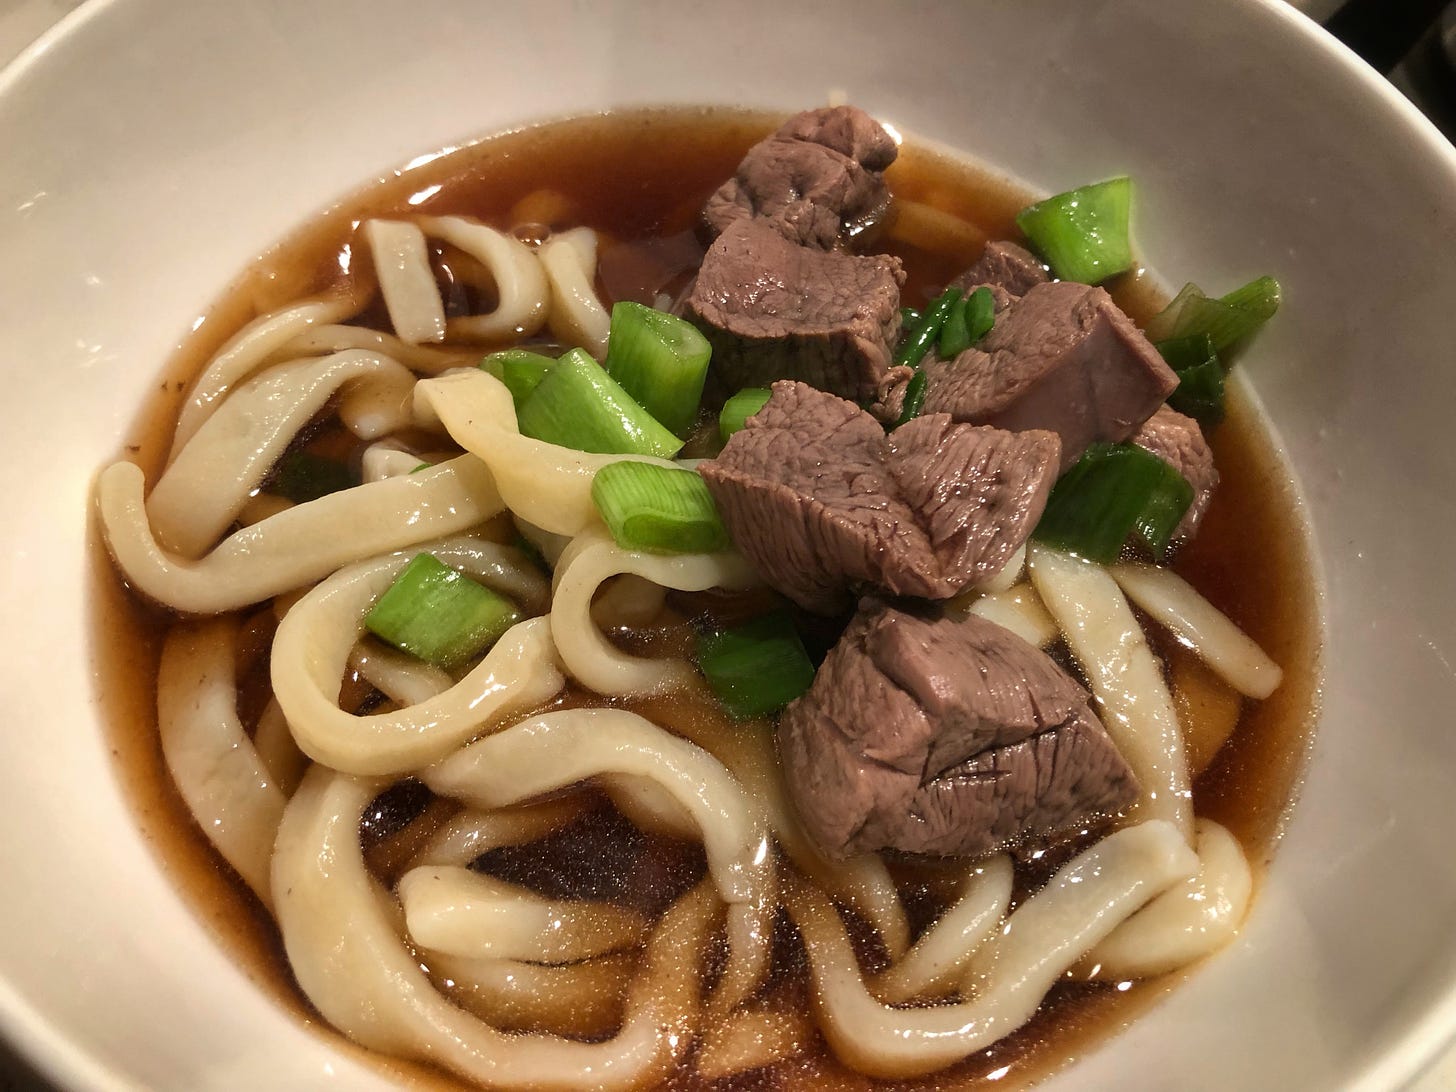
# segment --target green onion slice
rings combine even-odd
[[[1222,366],[1215,359],[1175,371],[1179,384],[1166,401],[1175,410],[1193,418],[1205,429],[1210,429],[1221,422],[1225,414],[1225,378]]]
[[[432,555],[424,552],[411,560],[365,618],[365,627],[386,642],[436,666],[449,669],[477,657],[523,617],[510,600],[449,568]]]
[[[345,462],[300,450],[287,453],[280,460],[265,491],[297,503],[305,503],[360,484],[359,479]]]
[[[902,404],[902,409],[894,427],[898,428],[918,416],[922,411],[926,395],[927,377],[923,370],[917,370],[907,383]]]
[[[600,365],[581,349],[575,349],[563,355],[518,408],[518,425],[523,435],[576,450],[595,453],[652,455],[669,459],[683,444],[619,386]]]
[[[719,415],[719,427],[721,438],[725,443],[735,433],[743,428],[748,418],[756,414],[770,400],[772,392],[765,388],[744,388],[726,401]]]
[[[1258,330],[1279,309],[1281,288],[1273,277],[1266,276],[1257,278],[1219,298],[1208,297],[1194,284],[1187,284],[1163,311],[1149,320],[1145,333],[1155,342],[1207,334],[1217,352],[1222,353]]]
[[[557,362],[549,357],[522,349],[511,349],[490,354],[482,362],[480,367],[501,381],[509,389],[515,404],[518,409],[534,391],[541,381]]]
[[[815,670],[787,612],[779,611],[755,619],[743,625],[701,637],[698,644],[698,662],[711,689],[734,718],[743,719],[765,716],[775,712],[808,690],[814,679]]]
[[[1096,285],[1133,265],[1129,234],[1132,186],[1129,178],[1120,177],[1059,194],[1027,207],[1017,215],[1016,222],[1060,279]]]
[[[934,343],[952,308],[961,300],[959,290],[952,287],[946,289],[924,312],[917,324],[911,327],[894,356],[893,363],[897,366],[918,364]]]
[[[993,328],[995,315],[995,304],[993,294],[988,286],[982,285],[967,296],[963,306],[965,311],[967,330],[971,344],[978,342]]]
[[[1156,558],[1161,559],[1177,526],[1193,499],[1193,487],[1172,465],[1134,444],[1095,444],[1055,483],[1034,538],[1102,564],[1116,561],[1129,537],[1136,536]]]
[[[902,329],[906,330],[918,323],[921,317],[921,312],[911,307],[901,307]]]
[[[591,496],[616,543],[625,549],[658,553],[709,553],[726,549],[731,543],[706,484],[694,470],[668,468],[646,463],[623,461],[602,466],[592,481]]]
[[[939,333],[937,347],[938,356],[942,359],[952,359],[971,346],[972,340],[967,323],[967,300],[959,300],[952,306]]]
[[[668,430],[685,437],[696,421],[712,348],[704,336],[691,324],[675,316],[635,302],[620,301],[612,308],[605,368],[612,378]]]

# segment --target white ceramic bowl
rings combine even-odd
[[[322,205],[409,156],[507,125],[624,103],[695,101],[801,108],[836,88],[910,132],[965,150],[1045,190],[1127,170],[1140,181],[1140,248],[1167,281],[1228,285],[1265,270],[1280,275],[1288,302],[1246,364],[1303,481],[1329,586],[1326,707],[1302,801],[1244,935],[1154,1011],[1052,1082],[1053,1088],[1388,1088],[1406,1080],[1456,1024],[1456,804],[1456,570],[1447,554],[1455,527],[1456,448],[1446,439],[1456,391],[1451,326],[1456,300],[1456,153],[1395,93],[1302,18],[1270,0],[988,0],[948,5],[645,2],[611,7],[560,2],[330,0],[179,4],[166,0],[94,0],[0,77],[0,389],[7,412],[0,550],[7,615],[0,672],[8,723],[0,739],[0,866],[7,892],[0,941],[0,1017],[5,1033],[59,1083],[80,1088],[368,1088],[384,1080],[300,1027],[256,990],[187,909],[134,829],[99,730],[83,607],[83,533],[91,475],[114,451],[171,346],[246,260]]]

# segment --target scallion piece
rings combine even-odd
[[[666,429],[626,392],[583,350],[575,349],[563,355],[518,408],[518,425],[523,435],[576,450],[595,453],[652,455],[668,459],[681,448],[683,441]]]
[[[1171,369],[1177,372],[1211,361],[1217,365],[1218,357],[1212,339],[1206,334],[1196,334],[1188,336],[1162,340],[1154,342],[1154,346]]]
[[[772,392],[765,388],[744,388],[726,401],[719,415],[719,427],[721,438],[725,443],[735,433],[744,427],[747,419],[757,413],[769,401]]]
[[[894,427],[898,428],[918,416],[923,408],[926,394],[927,376],[923,370],[917,370],[907,383],[902,403],[902,408]]]
[[[1193,418],[1205,429],[1210,429],[1222,421],[1225,411],[1225,380],[1223,368],[1216,359],[1175,371],[1180,383],[1167,400],[1169,405],[1175,410]]]
[[[280,461],[265,491],[297,503],[305,503],[359,484],[358,478],[344,462],[305,451],[294,451],[285,455]]]
[[[424,552],[410,561],[365,618],[365,627],[389,644],[442,668],[452,668],[478,656],[523,617],[510,600],[447,567],[432,555]]]
[[[952,359],[970,347],[972,341],[967,323],[967,300],[959,300],[951,308],[939,332],[937,346],[937,354],[942,359]]]
[[[902,329],[908,329],[920,321],[921,316],[921,312],[911,307],[901,307]]]
[[[431,468],[434,464],[422,461],[411,470],[409,474],[415,474]]]
[[[616,543],[625,549],[658,553],[712,553],[728,548],[730,540],[705,482],[694,470],[672,469],[646,463],[623,461],[602,466],[592,481],[591,496]]]
[[[993,328],[995,317],[995,303],[993,295],[989,287],[982,285],[975,289],[966,299],[964,305],[968,333],[972,345],[978,342]]]
[[[1217,352],[1222,353],[1260,328],[1278,309],[1281,293],[1277,280],[1264,275],[1218,298],[1207,297],[1195,284],[1187,284],[1166,308],[1147,323],[1146,335],[1155,341],[1178,339],[1203,334],[1208,336]]]
[[[522,349],[511,349],[490,354],[482,362],[480,367],[501,381],[510,391],[515,405],[519,408],[557,362],[549,357]]]
[[[1133,265],[1129,235],[1131,188],[1130,178],[1120,177],[1059,194],[1027,207],[1017,215],[1016,222],[1060,279],[1096,285]]]
[[[940,330],[951,310],[960,300],[959,290],[952,287],[946,289],[926,310],[919,320],[908,332],[894,356],[895,366],[918,364],[935,343]]]
[[[775,712],[806,691],[813,682],[815,670],[787,612],[776,612],[755,619],[743,625],[701,637],[698,646],[698,662],[710,687],[730,714],[737,720],[765,716]]]
[[[612,307],[605,367],[613,379],[657,420],[676,435],[687,436],[697,416],[711,352],[709,342],[693,325],[678,317],[634,302],[620,301]]]
[[[1056,483],[1033,537],[1101,564],[1116,561],[1129,537],[1136,535],[1156,558],[1162,558],[1171,536],[1193,499],[1193,488],[1173,466],[1138,446],[1127,444],[1094,444]]]

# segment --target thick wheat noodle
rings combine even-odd
[[[146,508],[153,535],[165,548],[193,559],[217,542],[296,437],[341,389],[385,385],[401,398],[413,388],[414,376],[400,364],[376,354],[351,350],[318,360],[299,360],[273,366],[245,382],[220,403],[168,466],[147,497]],[[386,431],[399,427],[403,419],[391,421]]]
[[[464,456],[416,474],[362,485],[295,506],[232,534],[201,559],[188,559],[168,552],[155,541],[145,513],[143,472],[132,463],[118,462],[102,472],[96,486],[103,534],[114,560],[134,589],[154,600],[183,613],[210,614],[233,610],[309,585],[353,562],[470,529],[500,512],[502,506],[489,472],[475,457]]]
[[[338,708],[341,679],[370,607],[412,558],[402,552],[350,566],[316,586],[287,612],[279,625],[273,643],[271,666],[272,687],[302,749],[314,759],[341,771],[372,775],[409,773],[442,758],[485,729],[490,722],[541,704],[559,691],[565,682],[558,668],[547,618],[528,619],[508,629],[479,663],[449,689],[422,702],[385,713],[357,716]],[[465,539],[432,543],[427,549],[441,561],[475,575],[486,575],[498,562],[477,540]]]
[[[993,932],[1000,923],[1009,905],[1013,887],[1013,870],[1009,856],[1001,853],[971,867],[958,897],[918,939],[906,955],[892,963],[872,984],[875,995],[888,1004],[904,1002],[914,998],[939,997],[956,989],[960,975],[976,950]]]
[[[761,808],[780,848],[795,865],[834,898],[850,905],[876,929],[890,959],[899,959],[909,947],[909,923],[898,890],[881,857],[868,853],[833,863],[822,855],[804,830],[790,801],[770,732],[760,728],[730,724],[705,686],[699,684],[667,701],[647,701],[640,706],[645,715],[707,750],[735,776],[751,801]]]
[[[1241,694],[1260,700],[1269,697],[1282,681],[1282,671],[1258,645],[1181,577],[1169,570],[1141,564],[1123,564],[1110,567],[1109,571],[1131,600],[1156,621],[1166,626],[1196,652],[1216,674]]]
[[[283,344],[269,356],[268,364],[308,356],[324,355],[349,349],[358,349],[371,351],[396,359],[416,374],[436,375],[451,368],[477,365],[480,352],[412,344],[388,333],[360,326],[327,324],[315,326],[305,330]]]
[[[1083,960],[1094,978],[1111,981],[1150,977],[1183,967],[1222,948],[1233,939],[1246,914],[1252,894],[1252,875],[1241,845],[1224,827],[1206,818],[1195,822],[1195,848],[1199,858],[1199,873],[1169,889],[1123,923]]]
[[[579,818],[586,810],[586,800],[582,794],[572,794],[542,802],[501,809],[484,810],[466,807],[440,827],[425,844],[411,863],[413,867],[428,865],[468,865],[485,853],[501,847],[525,844],[544,838]]]
[[[459,445],[487,464],[505,504],[517,518],[555,535],[575,536],[587,528],[604,526],[591,496],[591,485],[598,468],[622,460],[647,462],[666,467],[676,467],[671,461],[645,456],[608,455],[580,452],[519,435],[513,399],[508,389],[496,378],[478,369],[419,381],[415,387],[416,416],[422,420],[437,419]]]
[[[744,589],[758,585],[758,575],[742,556],[736,553],[662,555],[623,550],[604,532],[588,531],[577,536],[563,553],[556,566],[552,607],[552,634],[567,674],[602,695],[639,697],[685,689],[699,677],[695,667],[683,659],[640,657],[624,652],[610,642],[592,620],[591,605],[598,588],[610,578],[630,573],[663,587],[696,592],[711,588]]]
[[[420,774],[430,790],[481,807],[500,807],[607,773],[650,779],[667,790],[694,819],[703,842],[711,878],[728,907],[729,958],[713,1000],[719,1008],[731,1008],[750,993],[766,970],[770,952],[775,886],[774,855],[763,816],[731,774],[706,751],[667,732],[636,713],[606,708],[565,710],[539,715],[476,741]]]
[[[1026,1022],[1038,1008],[1047,991],[1073,963],[1152,897],[1195,872],[1198,860],[1175,826],[1163,820],[1153,820],[1110,834],[1064,866],[1047,885],[1019,907],[993,939],[976,947],[962,986],[972,999],[958,1003],[904,1008],[885,1007],[867,989],[843,924],[823,893],[793,876],[783,881],[784,900],[803,937],[810,964],[819,1026],[837,1057],[859,1072],[882,1078],[907,1078],[935,1072],[997,1041]]]
[[[464,217],[419,217],[416,221],[426,235],[448,242],[477,260],[489,273],[495,284],[498,301],[496,309],[490,313],[450,319],[447,326],[450,340],[483,341],[510,341],[536,333],[547,319],[550,307],[550,292],[547,277],[536,254],[514,237]]]
[[[549,323],[553,334],[565,343],[583,348],[598,360],[605,359],[610,318],[594,290],[597,260],[597,235],[590,228],[576,228],[551,235],[537,250],[537,256],[550,284],[551,304]]]
[[[512,959],[545,964],[565,964],[638,947],[650,931],[650,923],[642,914],[607,902],[581,899],[550,899],[534,891],[461,866],[431,865],[411,869],[400,878],[396,891],[405,910],[407,930],[412,942],[424,949],[459,957]]]
[[[1100,703],[1101,720],[1137,778],[1142,794],[1128,813],[1135,819],[1163,818],[1175,823],[1191,846],[1193,835],[1193,814],[1190,777],[1180,727],[1161,667],[1118,585],[1105,568],[1035,544],[1028,552],[1032,583],[1058,626]]]
[[[266,906],[272,906],[269,879],[270,849],[287,799],[246,734],[238,716],[235,671],[236,620],[227,618],[173,626],[164,644],[157,679],[158,725],[163,755],[173,779],[196,822],[207,838]]]
[[[271,776],[285,796],[291,796],[300,782],[309,764],[309,760],[298,747],[285,717],[275,698],[270,697],[259,719],[253,735],[253,744]]]
[[[615,1031],[620,1022],[624,996],[639,958],[639,953],[617,953],[566,965],[548,965],[512,960],[457,957],[429,951],[425,956],[432,980],[444,985],[447,997],[477,1017],[505,1030],[544,1031],[581,1040],[602,1039]]]
[[[461,1010],[437,991],[396,929],[396,921],[366,869],[357,837],[363,811],[388,784],[385,780],[353,778],[315,766],[285,810],[271,866],[278,922],[293,974],[312,1004],[330,1024],[367,1048],[435,1063],[476,1081],[503,1089],[638,1089],[663,1080],[689,1047],[698,1022],[700,969],[718,907],[710,886],[702,884],[669,907],[652,933],[627,996],[621,1026],[610,1040],[586,1043],[551,1035],[504,1033]]]
[[[406,343],[441,342],[446,336],[446,317],[429,256],[424,232],[418,225],[407,221],[372,219],[362,224],[361,233],[368,246],[380,290],[395,334]]]
[[[368,302],[368,297],[348,294],[304,301],[260,317],[248,323],[212,357],[192,386],[178,415],[169,462],[176,457],[224,396],[259,367],[282,345],[314,325],[344,321],[358,313]]]

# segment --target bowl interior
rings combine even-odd
[[[1456,788],[1456,737],[1445,728],[1456,693],[1456,574],[1438,547],[1456,528],[1456,451],[1441,441],[1456,394],[1445,315],[1456,295],[1456,154],[1411,109],[1304,20],[1270,0],[973,3],[935,10],[844,2],[830,21],[817,6],[647,2],[588,13],[562,0],[524,4],[436,0],[407,7],[379,0],[188,7],[158,0],[95,0],[0,76],[0,145],[16,150],[0,169],[0,305],[13,456],[0,470],[10,507],[0,533],[12,620],[2,643],[15,726],[0,738],[0,814],[18,834],[0,846],[13,894],[0,948],[0,1009],[7,1031],[63,1084],[85,1087],[383,1086],[387,1076],[340,1053],[267,1000],[185,907],[134,825],[106,749],[87,646],[84,533],[91,476],[116,453],[171,347],[246,261],[325,204],[414,155],[525,122],[627,104],[687,101],[798,109],[838,91],[905,131],[958,150],[1046,191],[1125,171],[1138,179],[1140,251],[1169,284],[1231,285],[1270,270],[1284,282],[1286,305],[1244,363],[1302,483],[1328,584],[1325,710],[1303,797],[1244,934],[1155,1010],[1050,1087],[1109,1086],[1133,1069],[1166,1088],[1388,1086],[1409,1075],[1456,1022],[1456,951],[1446,925],[1456,917],[1456,873],[1440,866]]]

